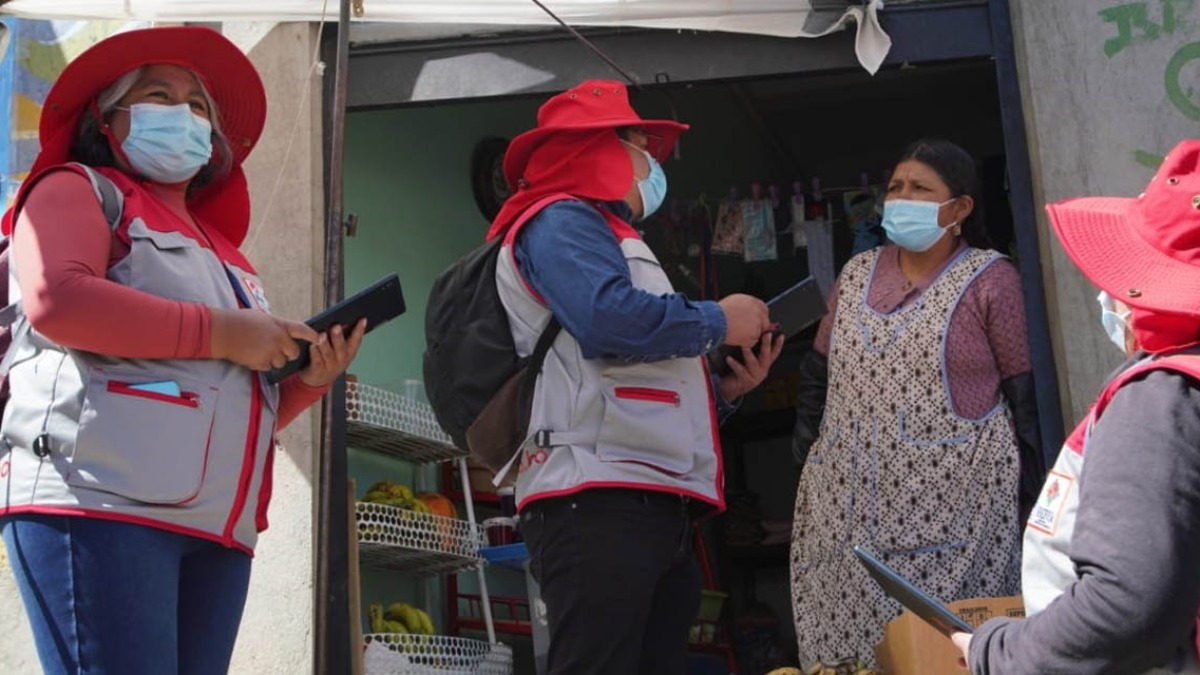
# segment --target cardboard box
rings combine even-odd
[[[908,610],[886,625],[884,638],[875,648],[876,658],[884,675],[962,675],[963,671],[957,667],[956,663],[959,653],[949,639]],[[999,617],[1024,617],[1023,599],[1019,596],[970,599],[947,604],[949,608],[971,625],[978,626],[992,618]]]

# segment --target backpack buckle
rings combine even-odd
[[[35,455],[40,458],[46,458],[50,453],[50,435],[44,432],[37,436],[32,445],[32,450]]]
[[[542,429],[535,432],[534,437],[535,446],[541,449],[546,449],[552,447],[550,438],[551,430],[547,429]]]

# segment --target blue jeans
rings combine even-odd
[[[214,675],[226,673],[240,622],[248,588],[251,558],[244,553],[206,540],[135,524],[72,516],[22,515],[0,518],[0,529],[33,632],[42,667],[47,675]]]

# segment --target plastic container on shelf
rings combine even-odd
[[[504,546],[516,543],[520,540],[518,534],[516,517],[493,517],[483,521],[482,526],[486,534],[486,538],[488,546]]]
[[[502,514],[504,517],[516,517],[517,513],[515,493],[515,486],[509,485],[502,485],[495,490],[499,498]]]

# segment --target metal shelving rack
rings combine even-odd
[[[364,664],[367,672],[403,675],[512,675],[512,651],[508,646],[501,644],[489,645],[482,641],[459,637],[382,634],[366,634],[365,641]]]
[[[414,464],[457,461],[462,478],[467,518],[463,520],[371,503],[356,503],[355,516],[361,563],[417,576],[434,576],[475,569],[478,575],[487,641],[459,637],[400,634],[365,634],[364,664],[367,675],[512,675],[513,661],[511,648],[497,642],[484,569],[486,562],[478,553],[484,541],[471,498],[465,452],[457,448],[437,424],[431,407],[427,403],[372,386],[353,381],[346,384],[347,445],[383,453]]]

